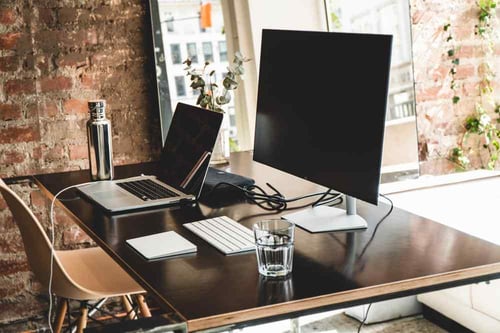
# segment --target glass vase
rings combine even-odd
[[[217,137],[211,157],[210,164],[213,165],[225,164],[229,163],[230,150],[229,137],[229,128],[221,127]]]

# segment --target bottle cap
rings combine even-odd
[[[89,102],[88,100],[88,105],[89,111],[91,115],[91,118],[95,120],[104,119],[105,117],[105,108],[106,104],[105,100],[90,100]]]

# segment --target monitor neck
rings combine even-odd
[[[346,205],[346,214],[349,215],[356,215],[357,213],[356,203],[356,199],[355,198],[348,195],[345,195]]]

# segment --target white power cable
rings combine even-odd
[[[55,202],[58,196],[69,189],[86,185],[95,184],[99,182],[86,182],[88,183],[83,183],[75,185],[69,186],[59,191],[53,198],[51,202],[50,213],[49,217],[51,226],[51,252],[50,265],[49,286],[48,284],[49,302],[48,319],[49,329],[51,333],[54,333],[51,321],[51,316],[53,304],[52,299],[52,286],[53,272],[54,250],[55,237],[54,226],[54,214],[53,216]]]

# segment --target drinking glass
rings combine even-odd
[[[265,276],[272,277],[282,277],[291,273],[293,264],[294,234],[294,223],[281,219],[270,219],[261,221],[254,224],[253,229],[255,238],[258,267],[259,273]]]

